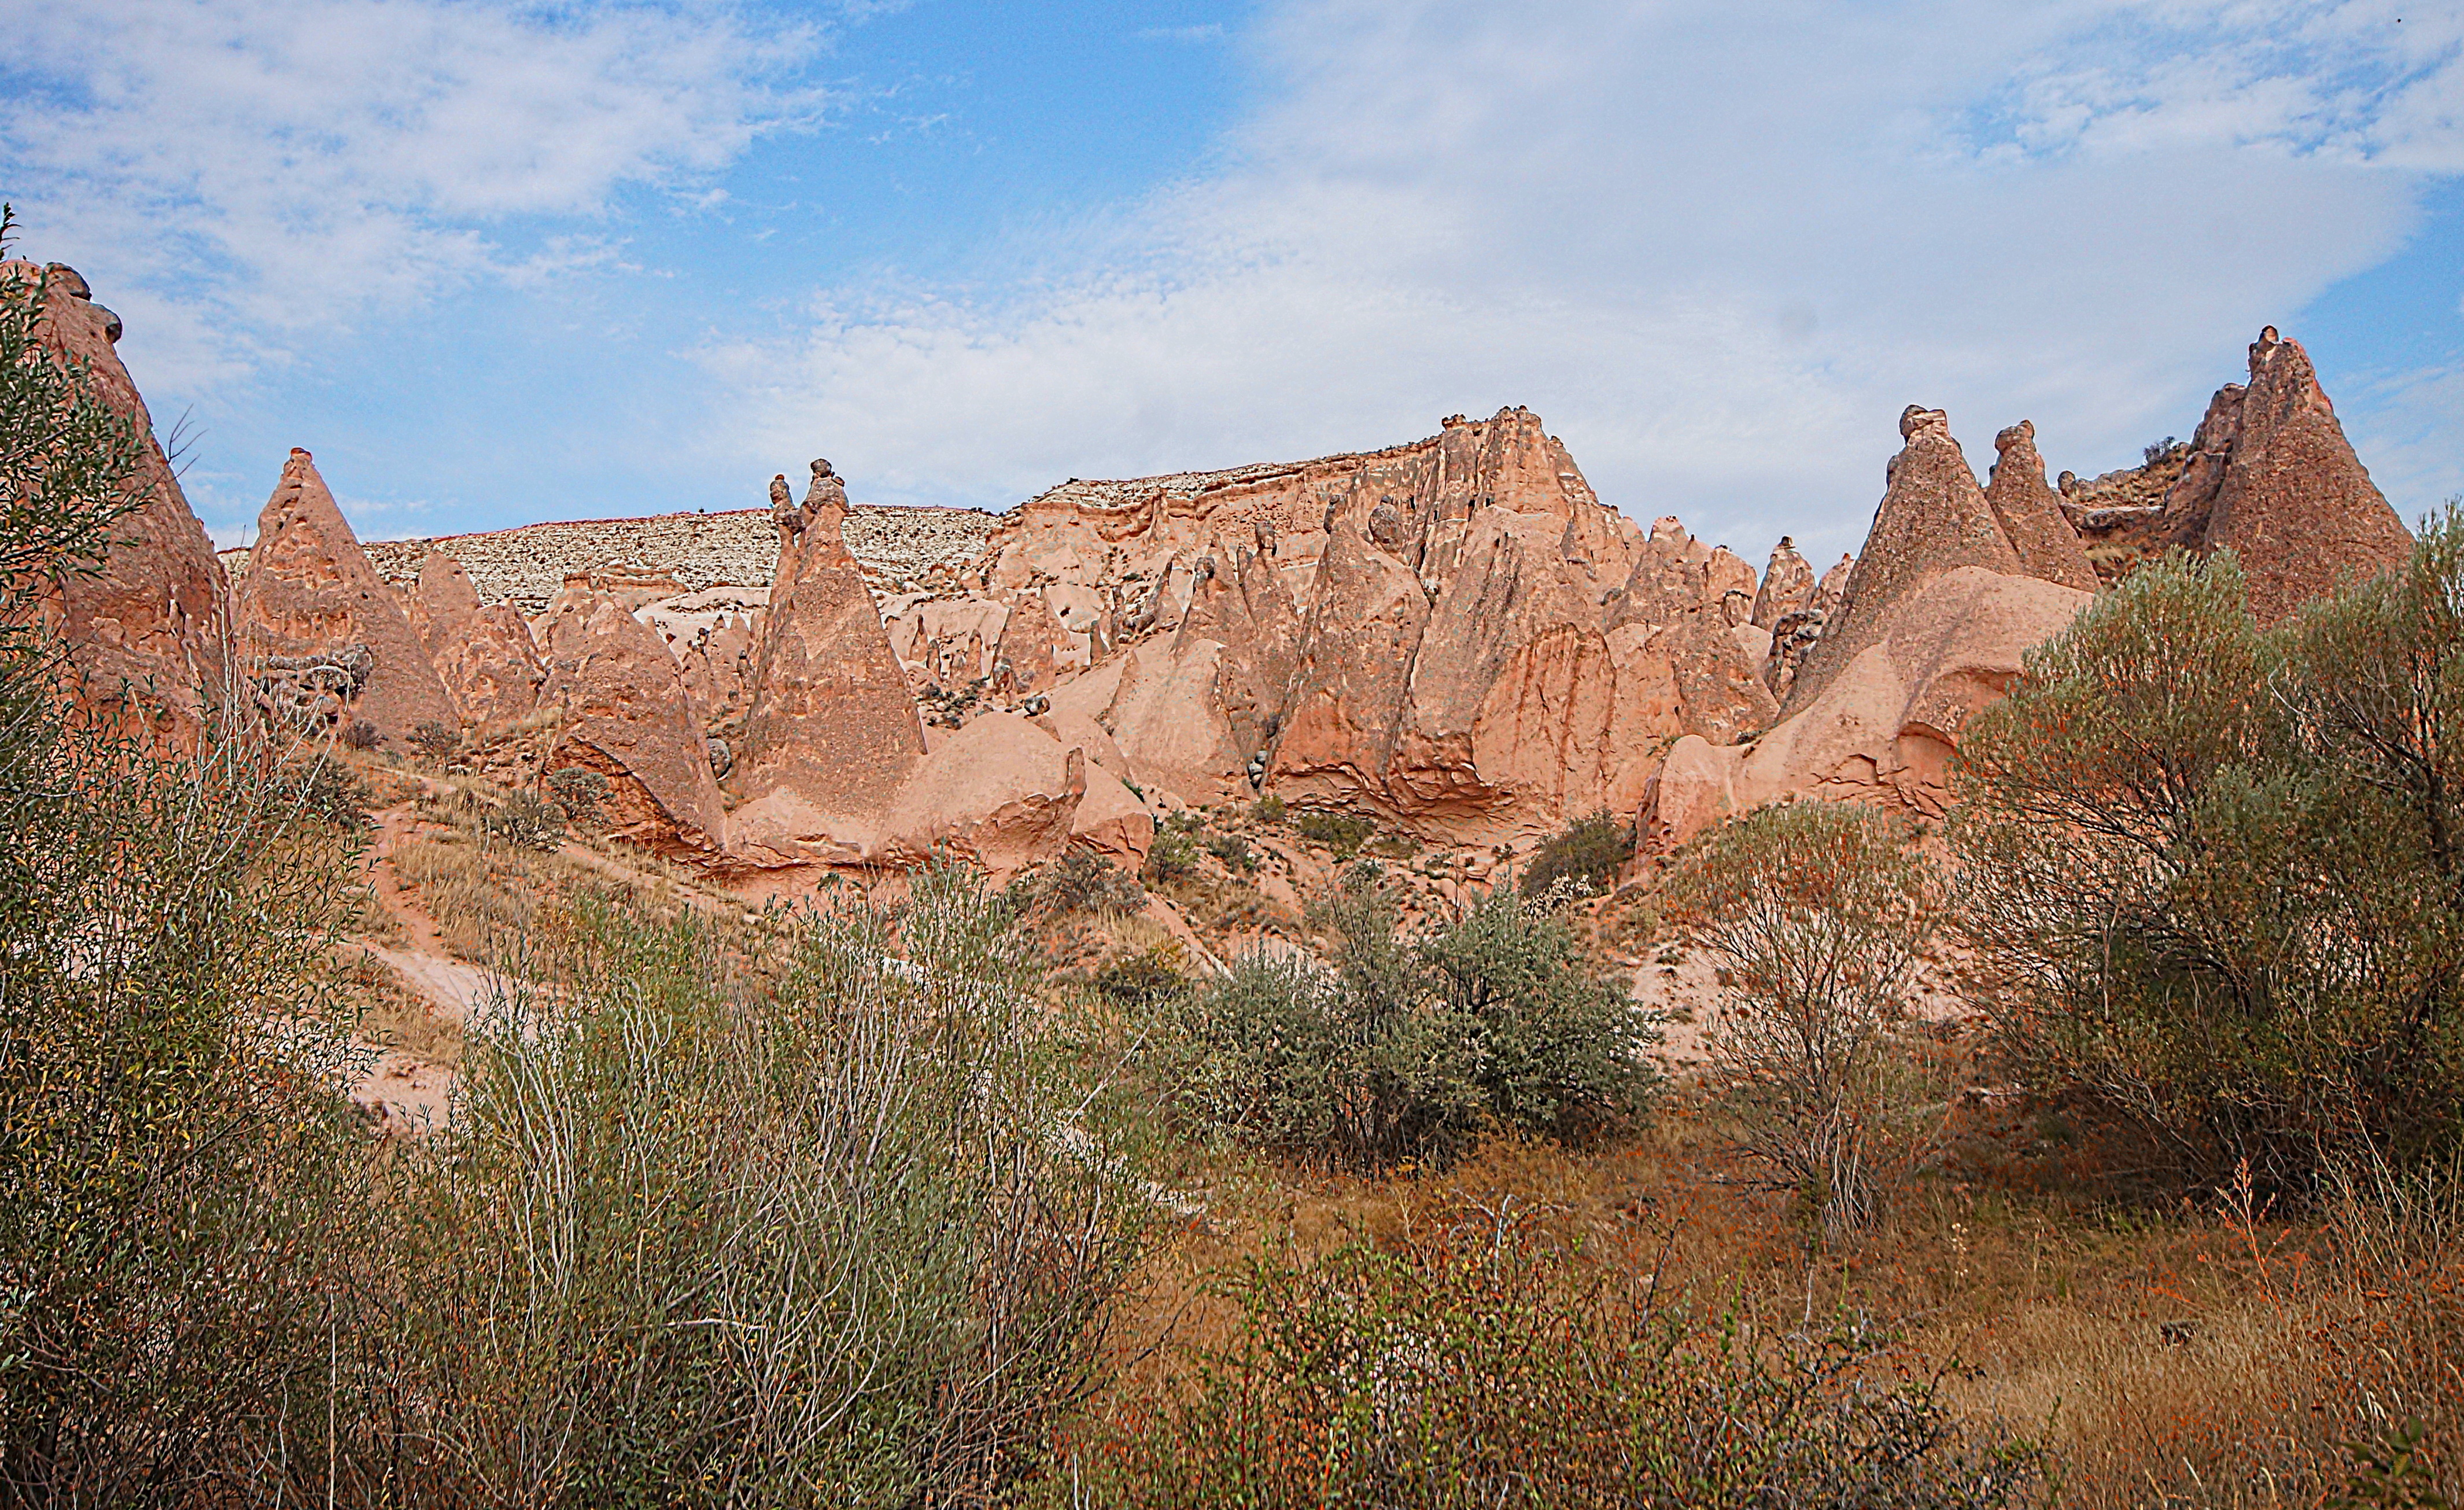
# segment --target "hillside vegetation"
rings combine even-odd
[[[1726,821],[1673,856],[1637,858],[1614,818],[1576,822],[1534,882],[1419,890],[1400,837],[1259,803],[1177,819],[1140,880],[1079,850],[997,891],[952,863],[756,907],[603,833],[583,783],[543,798],[228,713],[185,741],[83,699],[43,609],[63,574],[98,571],[114,524],[138,504],[135,434],[33,331],[34,287],[0,281],[0,1501],[32,1505],[2195,1506],[2446,1504],[2464,1483],[2464,513],[2433,520],[2408,565],[2258,629],[2232,556],[2159,558],[2099,596],[1969,730],[1947,825],[1802,799]],[[1682,1012],[1646,1011],[1614,972],[1628,951],[1708,984]],[[1265,849],[1304,856],[1321,884],[1290,905],[1251,882]]]

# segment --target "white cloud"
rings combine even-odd
[[[827,454],[878,497],[1001,501],[1070,475],[1123,475],[1378,445],[1432,432],[1441,414],[1528,402],[1553,423],[1608,498],[1640,517],[1671,511],[1748,550],[1787,530],[1835,550],[1860,537],[1904,402],[1947,405],[1981,471],[2000,425],[2033,416],[2055,467],[2113,466],[2160,430],[2185,431],[2256,329],[2394,251],[2413,225],[2420,174],[2464,170],[2458,17],[2412,18],[2380,5],[1914,1],[1850,7],[1802,0],[1720,7],[1605,0],[1499,8],[1483,0],[1287,0],[1248,41],[1278,92],[1243,128],[1230,167],[1035,254],[1056,276],[972,300],[907,287],[824,290],[801,337],[705,352],[732,388],[731,453]]]
[[[822,102],[782,83],[778,68],[810,55],[819,33],[750,23],[723,4],[535,5],[509,0],[89,0],[79,5],[20,7],[12,17],[5,82],[20,99],[0,120],[7,188],[45,254],[77,264],[130,316],[131,344],[162,387],[195,391],[280,357],[299,333],[373,309],[396,311],[479,278],[535,280],[619,256],[613,239],[551,235],[534,252],[505,246],[519,217],[599,218],[627,188],[688,190],[764,131],[808,119]]]

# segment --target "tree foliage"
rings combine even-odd
[[[1903,1167],[1925,1141],[1912,1121],[1894,1039],[1931,921],[1934,888],[1929,865],[1908,850],[1908,836],[1893,819],[1860,806],[1808,801],[1763,809],[1711,831],[1687,853],[1666,885],[1674,914],[1725,965],[1723,1000],[1705,1039],[1707,1082],[1727,1114],[1739,1148],[1793,1186],[1831,1237],[1869,1224],[1891,1174]]]
[[[2323,1157],[2359,1139],[2407,1160],[2455,1139],[2464,1108],[2464,873],[2457,848],[2464,729],[2464,520],[2450,506],[2401,569],[2322,598],[2271,632],[2251,621],[2242,576],[2230,556],[2172,555],[2136,571],[2035,655],[2013,694],[1972,722],[1963,737],[1962,811],[1951,832],[1964,867],[1960,926],[1986,966],[1991,1009],[2015,1059],[2042,1089],[2082,1092],[2163,1140],[2187,1173],[2211,1178],[2245,1159],[2275,1183],[2306,1188]]]

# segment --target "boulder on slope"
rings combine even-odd
[[[902,784],[881,827],[885,836],[870,858],[876,863],[912,866],[938,854],[954,855],[984,868],[998,884],[1035,863],[1054,859],[1075,842],[1134,872],[1142,862],[1154,833],[1152,818],[1114,776],[1089,762],[1084,749],[1068,746],[1018,714],[994,713],[972,720],[940,743]]]
[[[157,438],[145,405],[116,351],[121,322],[93,299],[86,281],[67,266],[0,261],[0,278],[22,280],[41,299],[38,338],[54,351],[86,366],[95,395],[132,425],[143,442],[138,482],[146,501],[115,522],[99,573],[56,579],[47,587],[37,615],[61,637],[81,678],[76,696],[88,712],[115,717],[125,712],[176,746],[193,743],[211,705],[231,697],[230,591],[224,571]]]
[[[261,689],[282,706],[313,708],[319,720],[365,720],[384,743],[399,744],[423,723],[458,724],[454,703],[397,599],[372,566],[305,449],[293,448],[276,487],[258,517],[258,540],[233,591],[233,614]],[[364,668],[333,708],[299,701],[290,695],[316,689],[287,685],[303,676],[319,678],[337,656],[364,659]]]

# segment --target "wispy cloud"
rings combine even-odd
[[[775,454],[824,435],[845,469],[892,499],[1003,500],[1067,475],[1128,474],[1375,444],[1429,432],[1441,413],[1529,402],[1561,430],[1610,499],[1640,516],[1672,510],[1748,549],[1787,529],[1836,550],[1859,536],[1904,402],[1946,404],[1981,462],[1999,425],[2034,416],[2056,467],[2114,465],[2158,430],[2184,428],[2256,330],[2402,244],[2424,175],[2464,170],[2464,16],[2394,19],[2387,6],[2182,0],[2002,5],[1914,0],[1853,7],[1792,0],[1712,8],[1601,0],[1503,9],[1484,0],[1289,0],[1261,21],[1260,55],[1281,88],[1245,125],[1222,172],[1160,193],[1118,225],[1087,228],[1078,259],[1003,292],[872,287],[820,290],[808,329],[791,341],[714,344],[704,360],[732,386],[722,444]]]
[[[1226,30],[1221,22],[1179,26],[1141,28],[1135,34],[1142,39],[1191,43],[1220,40],[1225,37]]]
[[[281,357],[301,332],[377,309],[397,311],[477,278],[535,281],[621,257],[621,233],[539,231],[539,222],[605,222],[617,194],[644,189],[692,204],[704,180],[763,133],[812,122],[827,104],[784,71],[812,54],[822,33],[748,19],[724,4],[530,5],[507,0],[91,0],[77,6],[30,7],[14,17],[0,82],[21,98],[0,120],[8,187],[50,254],[80,264],[122,304],[150,370],[171,387],[193,389]]]

